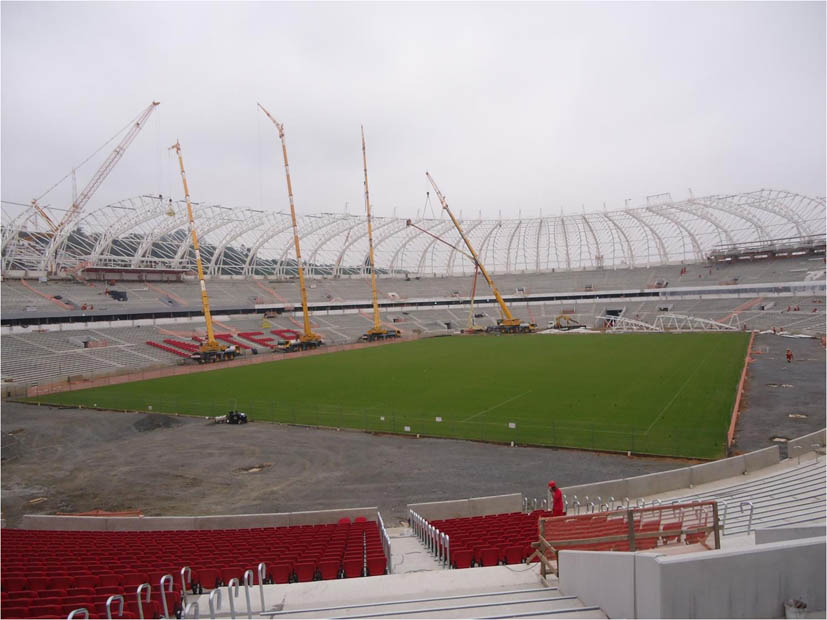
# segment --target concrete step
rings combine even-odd
[[[254,616],[268,618],[368,618],[372,617],[411,618],[431,617],[450,618],[511,617],[604,617],[597,608],[585,607],[577,598],[560,595],[555,583],[543,584],[537,564],[531,565],[412,572],[354,579],[344,579],[264,586],[264,614],[262,610],[259,587],[255,587],[249,592]],[[190,602],[197,599],[200,613],[205,616],[209,613],[208,595],[188,597]],[[244,591],[234,600],[237,616],[246,615],[247,608]],[[223,603],[215,617],[229,617],[228,590],[222,587]]]

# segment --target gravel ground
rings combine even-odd
[[[19,527],[22,514],[139,509],[146,515],[196,515],[276,512],[378,506],[389,526],[405,519],[407,503],[521,492],[528,497],[543,497],[549,477],[570,485],[663,471],[688,464],[686,460],[648,458],[542,448],[513,447],[462,441],[373,435],[360,432],[325,430],[257,422],[242,426],[215,425],[200,419],[155,414],[106,412],[4,403],[2,410],[2,513],[8,527]],[[746,389],[746,407],[738,423],[735,450],[746,451],[771,445],[772,435],[794,437],[825,427],[825,353],[819,342],[758,335],[755,348],[766,351],[753,357]],[[795,352],[795,362],[788,365],[782,357],[787,346]],[[788,418],[790,412],[805,413],[808,418]]]

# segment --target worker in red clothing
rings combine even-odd
[[[787,363],[791,363],[793,359],[793,352],[790,350],[792,349],[787,349],[786,352],[786,357]]]
[[[552,497],[552,516],[561,516],[566,514],[562,493],[560,489],[556,486],[556,482],[552,480],[548,482],[549,491]]]

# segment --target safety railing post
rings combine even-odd
[[[259,584],[260,599],[261,605],[261,612],[263,613],[265,609],[265,602],[264,589],[263,587],[266,576],[266,565],[264,562],[260,562],[257,567]]]
[[[252,570],[248,569],[243,574],[243,581],[245,596],[247,607],[247,611],[248,619],[252,620],[252,609],[250,595],[250,589],[253,584],[254,574]]]
[[[185,607],[186,606],[187,600],[187,582],[191,583],[192,575],[191,577],[192,571],[188,566],[183,566],[180,572],[182,591],[182,601]]]
[[[722,504],[724,508],[723,512],[723,516],[721,518],[721,534],[725,536],[726,521],[727,519],[728,505],[726,501],[718,498],[717,503]]]
[[[68,616],[66,620],[72,620],[81,616],[76,615],[82,613],[84,619],[88,620],[89,616],[89,611],[85,608],[77,608],[79,609],[72,610]]]
[[[166,594],[174,591],[173,577],[170,573],[162,576],[159,582],[160,588],[160,592],[164,614],[164,618],[170,618]],[[166,582],[167,586],[166,593],[164,586]]]
[[[749,514],[747,530],[747,534],[751,533],[752,519],[753,521],[754,506],[751,501],[742,501],[740,504],[740,512],[743,514],[744,506],[748,506],[750,510]]]
[[[136,590],[136,597],[139,615],[140,620],[144,620],[143,606],[141,599],[141,594],[142,590],[146,590],[145,601],[143,602],[150,602],[151,590],[151,585],[148,583],[143,583],[138,586]],[[163,595],[163,591],[161,594]]]
[[[216,616],[216,611],[220,610],[222,599],[221,588],[216,588],[209,594],[209,603],[210,617],[215,620]]]
[[[238,598],[239,594],[239,582],[238,578],[233,578],[227,583],[229,604],[231,613],[231,618],[236,619],[236,612],[235,607],[234,598]]]
[[[113,601],[119,601],[119,609],[118,616],[123,616],[124,600],[124,596],[117,594],[108,597],[105,604],[107,616],[107,620],[112,620],[111,605]]]
[[[200,615],[199,610],[199,606],[198,601],[194,601],[187,605],[183,611],[182,618],[191,618],[198,619]],[[235,618],[235,616],[232,617]]]

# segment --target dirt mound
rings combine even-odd
[[[174,416],[162,414],[146,414],[133,423],[132,427],[139,432],[150,432],[159,429],[166,429],[181,426],[184,422],[179,418]]]

